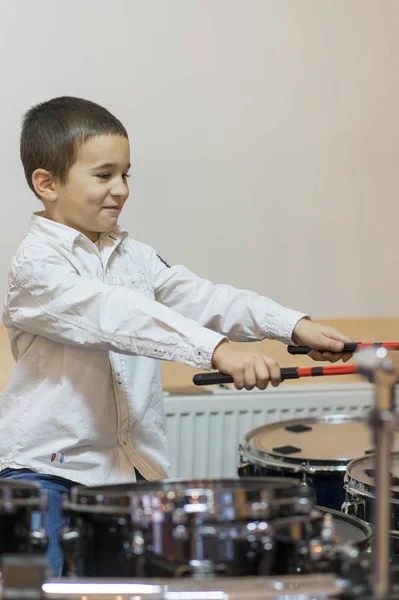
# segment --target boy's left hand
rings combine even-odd
[[[343,362],[347,362],[352,356],[352,353],[345,353],[341,352],[344,342],[352,342],[352,340],[335,329],[326,325],[321,325],[304,318],[299,320],[294,329],[292,335],[292,341],[299,346],[308,346],[314,349],[307,355],[316,361],[325,361],[336,362],[342,359]]]

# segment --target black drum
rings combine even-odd
[[[347,467],[347,471],[345,477],[345,488],[347,496],[343,509],[348,514],[354,515],[371,524],[374,520],[374,514],[376,493],[375,476],[375,455],[369,455],[360,457],[350,462]],[[391,453],[391,463],[390,468],[391,476],[390,499],[390,522],[391,556],[392,562],[399,563],[399,452]]]
[[[309,521],[314,501],[309,495],[310,489],[301,487],[296,479],[262,478],[261,477],[224,480],[166,481],[155,483],[142,483],[90,488],[78,486],[72,489],[70,501],[64,501],[63,513],[70,518],[70,525],[63,535],[64,552],[70,574],[86,577],[185,577],[202,578],[220,576],[266,575],[288,572],[288,563],[276,561],[279,529],[289,539],[292,531],[297,538],[299,528],[304,528]]]
[[[353,459],[373,451],[369,427],[363,420],[340,414],[310,418],[281,421],[264,425],[246,433],[243,445],[240,448],[241,460],[238,474],[245,476],[300,477],[303,485],[313,486],[317,504],[339,511],[345,499],[344,477],[348,463]]]
[[[0,479],[0,554],[10,554],[31,553],[35,552],[44,553],[47,546],[47,536],[43,526],[44,522],[44,514],[47,508],[47,499],[37,483],[16,480]],[[31,526],[35,520],[37,527]]]

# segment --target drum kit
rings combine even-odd
[[[396,572],[399,554],[399,443],[394,444],[394,434],[399,425],[394,405],[394,389],[399,380],[399,361],[384,348],[369,348],[356,354],[356,370],[375,384],[375,403],[368,422],[345,415],[290,420],[265,425],[247,433],[239,450],[238,478],[214,480],[173,480],[93,487],[76,486],[62,504],[68,522],[61,539],[68,576],[51,581],[45,568],[44,554],[46,538],[41,519],[46,507],[46,499],[34,483],[0,480],[0,546],[3,593],[4,598],[107,599],[253,599],[309,600],[323,598],[363,599],[399,597]]]

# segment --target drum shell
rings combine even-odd
[[[79,550],[78,575],[85,577],[190,577],[273,576],[318,573],[321,565],[313,562],[310,553],[311,540],[321,539],[322,517],[329,511],[332,515],[335,523],[339,522],[338,533],[339,543],[350,543],[361,552],[370,548],[372,536],[372,526],[353,517],[329,509],[317,507],[311,516],[305,515],[283,519],[269,525],[263,536],[255,535],[251,542],[248,538],[247,523],[223,523],[213,528],[208,525],[203,531],[197,522],[187,536],[175,537],[173,533],[176,529],[170,521],[154,524],[140,533],[145,541],[142,555],[134,555],[132,548],[138,531],[132,523],[128,525],[116,516],[104,519],[102,515],[74,515],[74,525],[79,527],[82,543]],[[359,532],[355,539],[345,531],[345,527],[356,527]],[[240,526],[247,532],[240,540]]]
[[[151,577],[204,576],[211,572],[212,576],[223,575],[264,575],[273,573],[273,558],[275,550],[273,520],[301,513],[308,514],[313,504],[307,493],[299,497],[299,482],[255,478],[248,480],[209,480],[193,482],[173,481],[156,484],[138,484],[130,486],[107,486],[98,491],[99,504],[97,506],[94,489],[86,488],[76,492],[74,501],[64,503],[64,514],[70,519],[70,526],[63,534],[63,543],[69,571],[78,576],[93,577],[147,576]]]
[[[73,574],[84,577],[183,577],[202,578],[224,576],[260,576],[285,575],[317,572],[318,565],[313,564],[309,548],[311,540],[321,538],[321,527],[326,509],[319,511],[312,509],[294,512],[290,510],[276,511],[277,500],[273,499],[273,512],[268,514],[266,505],[260,510],[258,501],[251,505],[252,519],[247,512],[248,506],[244,503],[242,513],[236,505],[234,514],[225,513],[221,506],[216,510],[210,499],[208,506],[187,504],[188,498],[194,499],[195,494],[185,492],[185,512],[178,505],[175,491],[172,502],[168,504],[168,492],[173,489],[173,484],[165,482],[163,493],[145,486],[137,486],[132,493],[122,496],[121,506],[93,506],[75,503],[64,508],[65,514],[70,517],[71,525],[63,541],[72,533],[77,533],[77,545],[73,552],[66,550],[66,559],[73,562]],[[266,485],[261,478],[254,478],[255,485]],[[272,481],[274,485],[283,485],[280,478]],[[220,482],[211,482],[213,486],[224,485]],[[294,508],[290,497],[289,508]],[[342,520],[351,518],[339,515]],[[225,508],[231,508],[226,500]],[[292,490],[300,490],[297,485]],[[237,480],[237,486],[243,480]]]
[[[348,464],[345,479],[346,501],[343,507],[344,512],[363,520],[368,523],[374,523],[376,487],[365,471],[373,467],[374,455],[366,455],[353,460]],[[390,552],[392,562],[399,563],[399,481],[397,481],[395,486],[391,486],[389,508],[390,520],[389,531],[390,539]],[[391,471],[395,477],[399,474],[399,452],[391,453]]]

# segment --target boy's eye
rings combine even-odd
[[[109,179],[111,175],[110,173],[100,173],[95,176],[98,178],[104,181]],[[122,174],[122,176],[125,179],[130,177],[130,174],[126,173]]]

